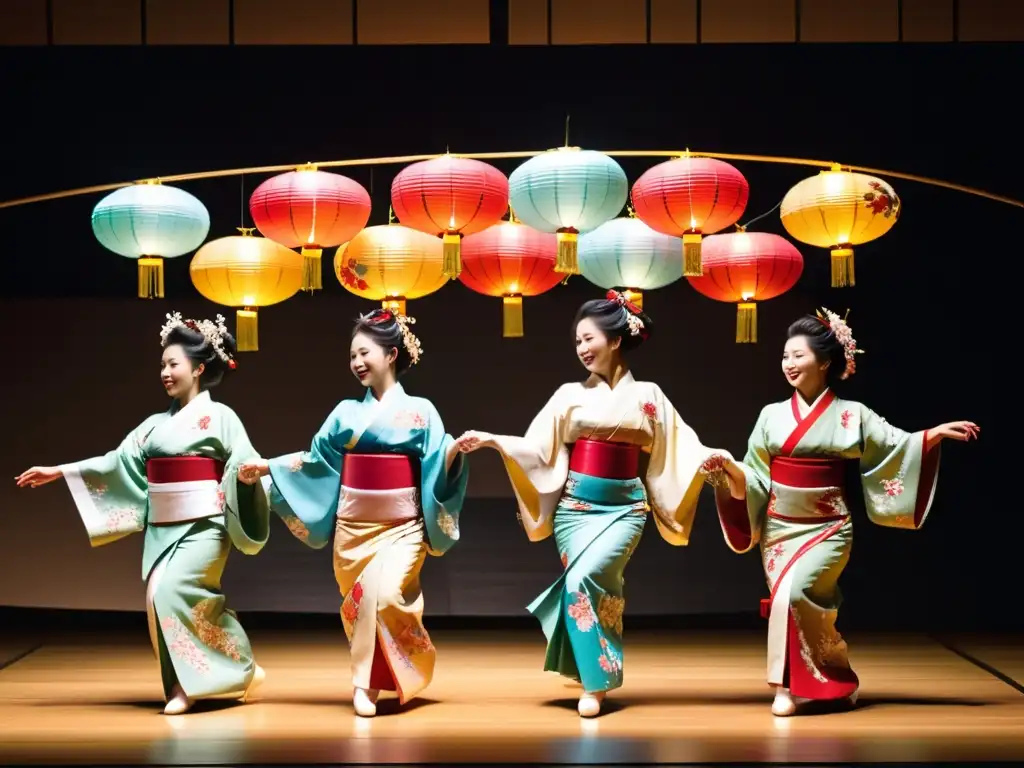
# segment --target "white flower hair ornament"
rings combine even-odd
[[[856,364],[855,355],[863,354],[863,350],[857,348],[857,344],[845,317],[841,318],[838,314],[823,307],[817,313],[817,317],[825,326],[831,330],[843,348],[846,361],[846,366],[840,377],[841,380],[846,380],[856,372]]]
[[[234,370],[237,366],[233,357],[227,353],[224,347],[224,339],[228,332],[224,316],[217,314],[215,321],[205,320],[183,319],[180,312],[166,315],[167,321],[160,330],[161,346],[166,348],[168,336],[176,328],[185,328],[198,333],[211,345],[215,352],[227,365],[229,369]]]
[[[416,319],[402,314],[393,313],[389,310],[385,310],[359,316],[363,320],[374,325],[387,322],[394,319],[402,335],[403,345],[410,357],[411,365],[416,365],[423,353],[421,342],[415,334],[411,331],[410,326],[416,323]]]
[[[641,312],[640,308],[628,300],[623,293],[610,289],[606,295],[607,300],[618,304],[624,310],[628,327],[629,327],[631,336],[639,336],[645,340],[649,337],[641,316]]]

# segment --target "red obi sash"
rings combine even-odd
[[[203,481],[213,480],[219,482],[223,479],[224,463],[210,458],[185,456],[183,457],[151,458],[146,461],[146,473],[148,482],[152,484],[160,484]]]
[[[639,445],[584,439],[578,439],[572,447],[569,467],[572,472],[607,479],[624,480],[638,477],[640,450]]]
[[[364,490],[394,490],[418,486],[416,478],[416,463],[412,457],[400,454],[346,454],[343,460],[342,485],[349,488]]]
[[[821,458],[798,458],[779,456],[771,458],[770,468],[771,480],[780,484],[796,488],[844,487],[846,482],[846,460]]]

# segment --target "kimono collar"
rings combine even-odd
[[[384,404],[391,398],[395,396],[400,396],[404,395],[404,389],[400,383],[396,382],[392,387],[385,392],[378,401],[374,396],[372,387],[367,387],[363,402],[370,405],[377,404]]]
[[[184,407],[181,406],[179,400],[175,399],[170,408],[169,412],[173,415],[195,404],[208,402],[210,399],[210,395],[208,390],[202,390]]]
[[[586,382],[586,388],[598,388],[603,387],[613,391],[620,387],[634,383],[635,380],[631,371],[627,371],[620,379],[613,389],[602,377],[592,373]]]
[[[827,386],[812,403],[807,404],[797,391],[794,392],[793,401],[796,404],[798,413],[802,415],[808,414],[832,391]]]

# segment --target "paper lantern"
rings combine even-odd
[[[477,234],[467,236],[462,245],[463,270],[459,279],[471,290],[488,296],[503,297],[503,337],[516,338],[524,336],[523,298],[542,294],[555,286],[564,278],[553,270],[558,246],[556,234],[537,231],[514,220],[501,222]]]
[[[449,279],[457,278],[461,270],[461,241],[463,237],[484,230],[500,221],[508,207],[509,183],[504,174],[486,162],[447,155],[416,163],[405,168],[395,177],[391,189],[391,201],[394,212],[402,225],[443,238],[443,272]]]
[[[628,196],[628,182],[625,172],[615,160],[600,152],[567,146],[551,150],[528,160],[515,169],[509,178],[510,204],[522,222],[539,231],[558,234],[558,248],[555,271],[565,275],[579,274],[578,253],[578,235],[594,229],[620,213]]]
[[[312,164],[269,178],[259,185],[250,196],[249,210],[257,229],[265,236],[289,248],[300,248],[304,261],[303,291],[314,291],[322,288],[321,249],[340,245],[349,240],[367,224],[371,209],[371,199],[365,188],[357,182],[339,174],[321,171]]]
[[[442,272],[442,242],[436,237],[396,223],[387,225],[373,226],[361,231],[348,243],[339,248],[334,259],[335,275],[344,288],[357,296],[381,302],[383,307],[402,314],[406,314],[406,300],[420,298],[438,290],[449,280]]]
[[[198,199],[186,191],[154,181],[121,188],[104,197],[93,209],[91,220],[94,235],[104,247],[121,256],[138,260],[138,297],[143,298],[164,298],[164,259],[181,256],[196,249],[207,236],[210,226],[209,212]]]
[[[794,245],[784,238],[770,233],[741,231],[710,236],[704,240],[702,254],[704,274],[698,277],[686,277],[691,285],[702,294],[718,301],[737,303],[737,343],[753,343],[757,341],[757,301],[764,301],[783,294],[795,285],[803,271],[803,257]]]
[[[656,231],[683,237],[683,276],[701,276],[701,247],[702,237],[719,231],[736,223],[745,211],[749,194],[748,182],[739,170],[727,163],[716,159],[686,155],[664,162],[647,170],[634,184],[631,192],[632,204],[638,217]]]
[[[295,295],[303,285],[304,261],[301,256],[283,245],[264,237],[253,237],[251,228],[239,228],[240,235],[219,238],[203,246],[194,256],[190,265],[190,277],[198,292],[209,300],[225,306],[236,307],[236,344],[239,352],[258,350],[258,308],[279,303]]]
[[[880,179],[865,174],[843,171],[839,165],[833,165],[830,170],[801,181],[789,190],[780,205],[780,216],[786,231],[797,240],[806,244],[831,250],[831,287],[855,286],[854,246],[869,242],[883,235],[893,227],[901,213],[901,202],[892,187]]]
[[[670,284],[682,278],[682,263],[680,257],[681,239],[658,232],[633,215],[607,221],[595,230],[582,236],[579,245],[579,264],[582,275],[589,281],[602,288],[621,290],[630,301],[643,308],[643,290],[653,290]]]

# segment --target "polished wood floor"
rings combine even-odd
[[[920,636],[849,636],[853,660],[862,680],[861,701],[854,711],[777,720],[769,713],[770,693],[763,681],[764,655],[761,633],[627,633],[625,686],[612,695],[605,715],[589,722],[574,714],[578,689],[542,669],[543,646],[540,631],[434,632],[439,658],[435,681],[423,698],[399,710],[395,701],[383,701],[377,719],[361,720],[352,713],[346,653],[340,628],[329,632],[253,632],[254,647],[269,676],[259,701],[245,705],[212,703],[185,717],[162,717],[158,673],[144,636],[134,633],[82,635],[64,631],[33,650],[38,640],[0,641],[0,762],[117,764],[380,763],[629,763],[980,761],[1024,759],[1024,647],[1019,638],[985,639],[960,638],[946,644]]]

